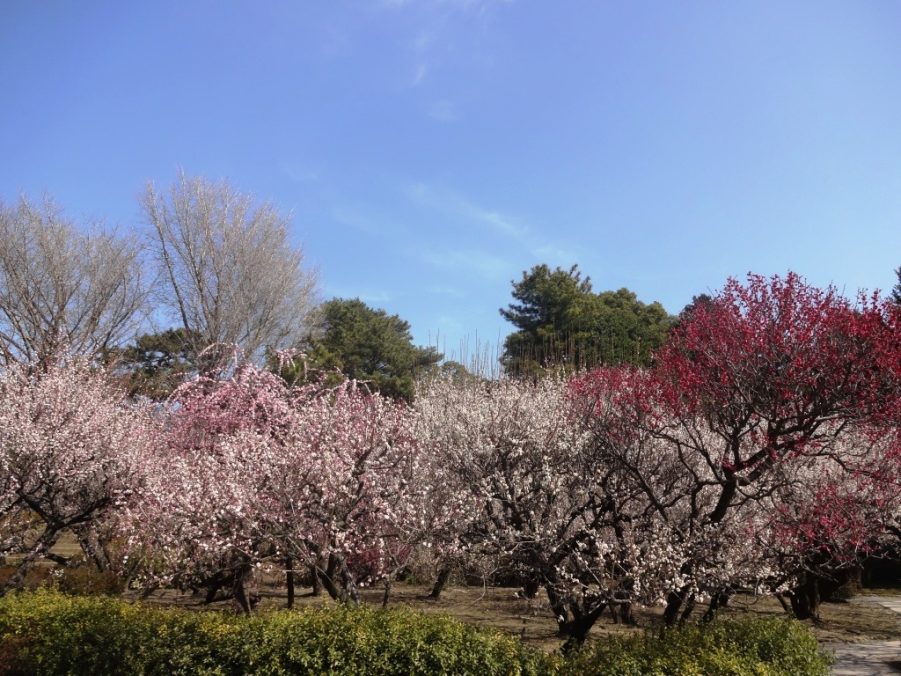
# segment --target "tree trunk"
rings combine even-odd
[[[321,577],[323,585],[331,597],[338,602],[358,605],[360,601],[359,594],[351,574],[343,557],[330,553],[328,567]]]
[[[392,582],[390,576],[385,579],[382,606],[383,609],[387,608],[390,594],[392,587]]]
[[[567,602],[564,596],[557,593],[552,586],[547,584],[546,588],[550,604],[558,623],[558,636],[566,639],[561,649],[564,654],[569,654],[578,649],[583,645],[590,630],[607,606],[606,602],[598,602],[592,605],[590,601],[576,602]]]
[[[679,619],[680,624],[683,624],[689,620],[696,606],[695,594],[691,594],[686,601],[682,612]]]
[[[286,567],[287,601],[287,609],[293,609],[295,600],[295,575],[293,565],[293,559],[289,556],[285,561]]]
[[[790,593],[789,598],[791,605],[792,611],[796,619],[803,620],[817,618],[819,605],[821,600],[818,577],[810,573],[805,573],[799,584]]]
[[[322,595],[323,587],[318,565],[311,565],[312,583],[312,596],[317,597]]]
[[[610,604],[611,615],[614,623],[617,624],[621,623],[625,625],[632,626],[636,624],[633,613],[631,601],[615,601]]]
[[[233,591],[235,600],[243,613],[250,614],[252,610],[251,602],[246,589],[246,581],[249,576],[250,570],[249,566],[244,565],[235,573]]]
[[[682,589],[668,593],[666,605],[664,612],[664,623],[668,626],[673,626],[679,620],[683,606],[688,599],[689,595],[688,589],[684,587]]]
[[[606,604],[602,603],[590,611],[574,613],[574,617],[570,620],[558,621],[558,636],[562,637],[566,639],[561,649],[564,655],[568,655],[582,647],[590,630],[606,608]]]
[[[719,609],[728,605],[729,595],[723,592],[713,594],[707,609],[702,617],[702,622],[708,623],[714,620]]]
[[[534,599],[537,595],[540,589],[540,583],[535,581],[529,581],[524,584],[523,589],[523,594],[524,598],[530,599]]]
[[[428,598],[434,600],[438,600],[444,588],[449,580],[452,571],[452,567],[449,565],[444,565],[439,569],[438,574]]]
[[[88,559],[93,562],[100,572],[104,572],[109,571],[112,567],[106,553],[95,532],[87,526],[84,526],[71,529],[79,543],[83,552]]]
[[[15,572],[8,580],[0,592],[0,598],[11,590],[20,588],[24,583],[27,574],[36,562],[40,559],[54,546],[60,535],[61,531],[47,527],[28,553],[20,562]]]
[[[341,562],[341,576],[345,592],[343,600],[345,602],[349,602],[354,605],[359,605],[360,601],[359,593],[354,580],[347,566],[346,560],[342,557]]]

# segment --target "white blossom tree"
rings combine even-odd
[[[104,374],[94,370],[82,360],[53,366],[38,375],[26,365],[13,364],[0,373],[0,523],[3,527],[0,554],[22,554],[19,565],[3,591],[20,585],[27,571],[49,551],[67,529],[79,538],[87,556],[96,560],[102,554],[94,549],[96,531],[113,513],[123,507],[143,481],[143,458],[149,453],[154,426],[146,410],[126,403],[122,392],[110,384]]]

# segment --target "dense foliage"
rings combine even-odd
[[[568,270],[558,268],[552,270],[546,265],[539,265],[524,273],[521,280],[513,283],[513,296],[516,302],[499,312],[518,329],[506,338],[502,361],[507,372],[514,375],[535,374],[545,368],[563,365],[573,368],[589,368],[604,364],[648,364],[653,351],[660,347],[673,320],[659,303],[644,304],[629,289],[594,293],[589,277],[583,279],[576,265]]]
[[[371,389],[391,398],[412,401],[415,380],[435,367],[443,356],[433,348],[418,347],[413,344],[409,323],[395,315],[389,315],[383,310],[371,308],[359,299],[334,299],[320,305],[318,325],[303,342],[304,358],[281,365],[281,372],[291,383],[298,378],[315,379],[335,371],[350,379],[366,382]]]

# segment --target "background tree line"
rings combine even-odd
[[[122,376],[132,394],[161,400],[189,374],[208,371],[228,360],[228,346],[238,346],[250,360],[267,361],[287,379],[353,378],[393,398],[411,400],[416,377],[436,371],[444,358],[435,348],[414,346],[408,322],[356,299],[335,299],[319,304],[316,271],[305,264],[302,250],[288,240],[289,220],[268,202],[261,202],[228,184],[183,174],[165,191],[149,183],[140,199],[145,225],[143,232],[111,229],[97,223],[78,224],[65,217],[53,200],[31,201],[24,197],[14,204],[0,204],[0,359],[5,366],[24,362],[44,368],[67,351],[106,363]],[[539,264],[511,283],[513,302],[499,312],[517,329],[504,340],[501,363],[507,375],[531,377],[562,367],[574,370],[620,364],[647,366],[674,326],[711,298],[699,294],[674,318],[657,302],[644,303],[629,288],[596,292],[576,264],[567,269]],[[463,364],[446,362],[442,369],[467,374]],[[901,267],[892,296],[901,303]],[[303,356],[284,360],[285,348],[293,348]]]

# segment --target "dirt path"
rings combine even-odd
[[[899,676],[901,672],[901,640],[873,641],[857,643],[830,643],[825,646],[835,651],[836,660],[833,669],[834,676]],[[883,607],[901,615],[901,596],[861,596],[853,598],[852,603],[857,604]]]

